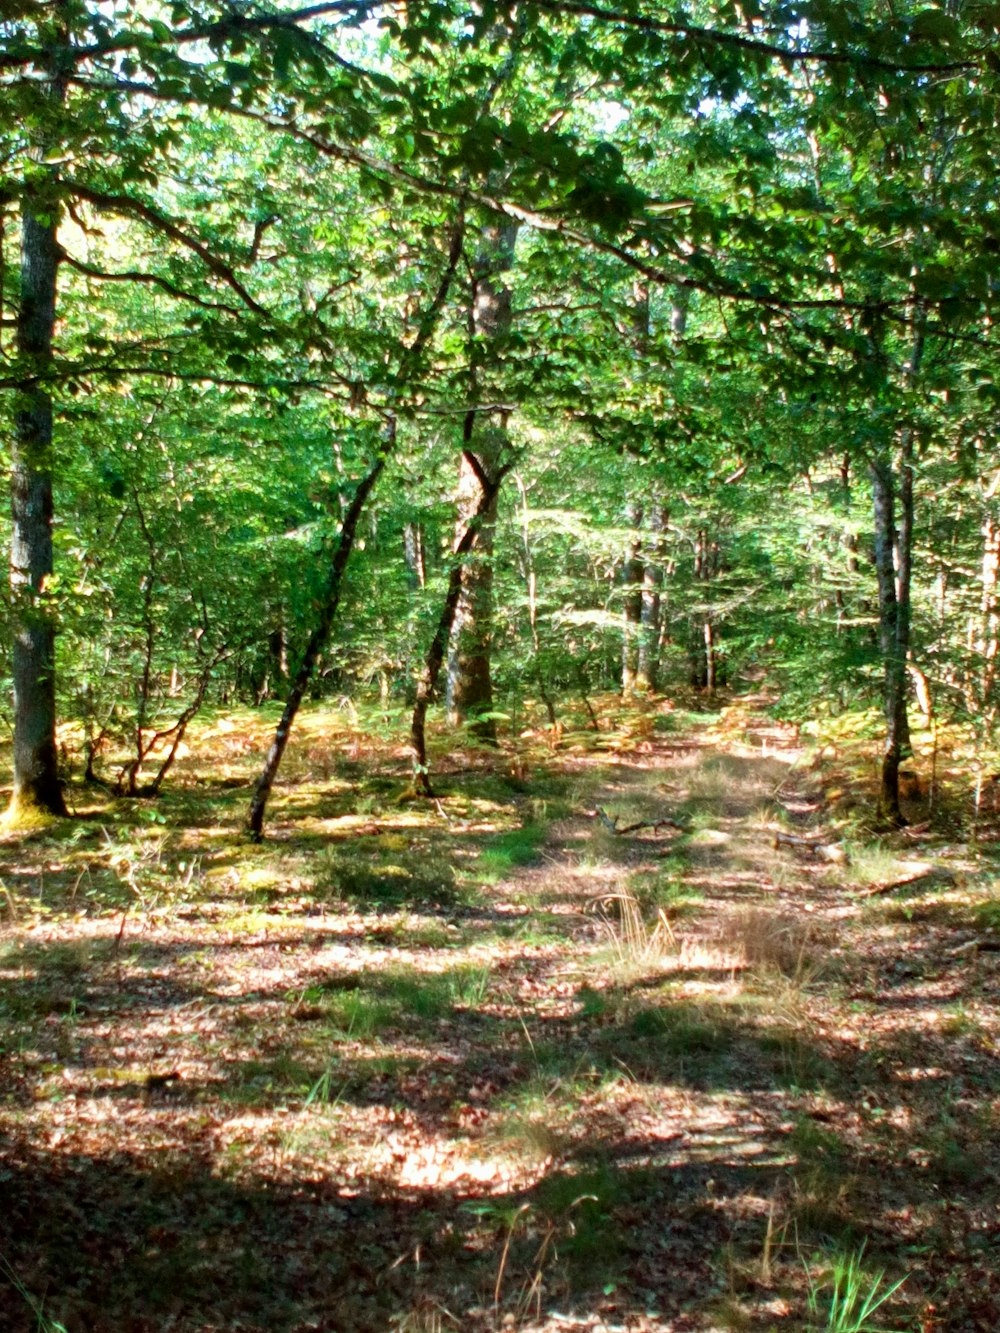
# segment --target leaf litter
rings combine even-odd
[[[3,1008],[0,1328],[91,1330],[647,1329],[809,1329],[839,1300],[838,1272],[903,1281],[882,1310],[888,1326],[934,1333],[984,1333],[1000,1327],[997,958],[970,891],[990,876],[990,863],[960,851],[961,871],[871,897],[856,866],[821,864],[798,848],[773,847],[774,820],[822,821],[823,806],[791,733],[740,702],[687,738],[619,724],[613,750],[538,755],[530,800],[473,756],[457,767],[440,802],[416,809],[363,793],[364,782],[298,776],[281,790],[273,838],[252,850],[238,836],[241,792],[195,748],[155,827],[128,801],[94,808],[78,824],[0,848],[7,909],[0,949],[0,1002]],[[252,764],[252,750],[230,746],[228,765]],[[373,771],[398,760],[367,745]]]

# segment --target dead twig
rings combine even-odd
[[[652,821],[640,821],[619,827],[617,816],[611,817],[603,807],[597,806],[595,810],[586,812],[588,818],[597,819],[615,836],[622,836],[642,830],[657,830],[663,828],[671,828],[682,832],[687,831],[686,826],[671,817],[667,817]]]
[[[867,892],[867,896],[878,896],[917,883],[934,876],[942,874],[938,867],[927,866],[921,868],[913,873],[885,884],[873,885]]]
[[[785,846],[800,848],[811,852],[822,860],[832,863],[841,864],[846,864],[848,859],[845,849],[838,844],[824,842],[820,837],[803,837],[778,832],[774,835],[772,846],[776,849]]]

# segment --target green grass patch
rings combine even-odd
[[[410,1028],[414,1022],[434,1023],[449,1016],[458,1008],[474,1008],[482,1004],[488,995],[492,976],[490,967],[467,964],[438,972],[397,969],[361,975],[348,974],[307,988],[295,997],[293,1013],[319,1020],[332,1038],[363,1040],[391,1031]]]
[[[692,1056],[715,1055],[727,1045],[724,1032],[717,1026],[683,1008],[644,1007],[635,1011],[628,1020],[627,1032],[633,1038],[652,1042],[657,1050],[673,1056]]]
[[[480,853],[475,864],[476,878],[487,883],[496,883],[509,875],[517,868],[537,863],[547,832],[547,826],[540,823],[529,823],[493,836]]]
[[[361,856],[355,842],[348,847],[328,847],[318,856],[314,876],[314,892],[319,897],[359,903],[376,908],[424,905],[451,906],[463,897],[458,886],[454,869],[444,852],[431,856],[407,851]]]

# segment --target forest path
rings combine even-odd
[[[745,697],[716,714],[682,716],[659,704],[511,779],[474,761],[442,780],[440,801],[416,806],[395,802],[397,760],[313,721],[279,798],[272,840],[252,849],[239,837],[233,789],[195,753],[184,785],[155,810],[126,805],[47,837],[2,846],[9,915],[2,940],[4,1209],[0,1211],[0,1265],[12,1283],[0,1327],[83,1330],[499,1330],[697,1330],[826,1328],[834,1278],[860,1264],[910,1278],[885,1311],[889,1327],[965,1333],[997,1328],[998,1181],[996,954],[967,950],[957,873],[921,897],[869,896],[874,873],[896,874],[894,853],[852,847],[853,865],[827,865],[802,848],[773,848],[775,831],[819,824],[823,803],[793,733],[766,718],[766,698]]]

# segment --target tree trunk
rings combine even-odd
[[[626,507],[626,518],[629,528],[622,574],[623,588],[622,695],[624,699],[630,698],[638,686],[639,655],[642,626],[643,600],[643,564],[641,550],[641,528],[643,511],[641,503],[631,500]]]
[[[477,411],[491,371],[502,362],[512,323],[512,297],[504,276],[513,264],[518,224],[502,216],[494,216],[483,229],[474,265],[469,321],[473,358],[470,368],[470,408],[465,421],[462,459],[457,492],[458,509],[456,542],[475,514],[480,516],[476,558],[462,568],[460,594],[448,645],[447,706],[452,725],[469,722],[472,733],[487,741],[495,741],[495,722],[487,716],[494,707],[491,669],[493,553],[497,492],[491,485],[509,443],[506,411],[493,414]],[[480,504],[487,489],[492,490],[492,502],[484,511]],[[479,460],[479,469],[469,459]]]
[[[480,473],[469,461],[471,447],[463,452],[457,496],[458,518],[456,540],[477,513],[480,517],[475,556],[460,567],[460,588],[447,648],[446,705],[451,725],[467,724],[471,734],[489,743],[496,740],[495,722],[488,716],[494,707],[491,666],[493,591],[492,557],[495,533],[497,490],[490,487],[491,498],[486,508],[482,508],[483,498],[487,493],[482,480],[494,478],[506,440],[506,433],[486,427],[470,433],[479,436]]]
[[[897,828],[905,824],[899,805],[899,769],[901,760],[911,752],[906,694],[908,657],[910,652],[912,559],[914,520],[914,430],[907,421],[898,433],[898,530],[896,513],[897,475],[890,447],[883,448],[871,462],[875,537],[875,560],[879,593],[879,636],[884,668],[883,703],[886,721],[886,736],[881,770],[879,814],[888,823]],[[904,386],[912,391],[918,381],[924,350],[926,311],[917,308],[910,356],[903,370]]]
[[[30,198],[23,208],[20,306],[17,321],[17,347],[25,382],[16,403],[11,463],[12,530],[10,577],[13,623],[14,784],[8,820],[15,824],[35,813],[65,815],[66,809],[58,774],[55,732],[55,616],[46,601],[45,585],[53,570],[52,520],[53,412],[45,377],[51,367],[55,314],[58,249],[55,221],[35,218]]]
[[[706,586],[702,604],[694,608],[689,625],[688,647],[689,663],[689,681],[692,686],[714,692],[720,682],[718,646],[719,637],[713,614],[709,590]],[[697,534],[694,551],[694,584],[709,584],[718,577],[721,570],[721,546],[717,540],[709,541],[707,529],[701,528]]]
[[[358,524],[369,496],[383,470],[395,440],[396,424],[393,418],[389,428],[390,436],[381,455],[359,484],[344,519],[331,567],[320,618],[312,633],[288,695],[284,709],[254,792],[247,818],[247,828],[255,841],[261,840],[266,806],[287,744],[293,723],[312,677],[317,662],[329,638],[339,604],[345,574],[356,537]]]
[[[981,566],[981,613],[980,654],[982,659],[980,689],[982,708],[987,713],[992,707],[996,681],[998,660],[1000,660],[1000,604],[998,600],[998,577],[1000,573],[1000,524],[991,508],[987,513],[982,524],[983,552]]]
[[[904,758],[912,753],[906,697],[907,663],[910,653],[911,631],[911,600],[914,511],[913,481],[914,481],[912,432],[908,429],[903,432],[900,453],[899,505],[899,520],[894,553],[897,595],[897,653],[901,659],[904,673],[903,702],[900,721],[900,756]]]
[[[406,524],[404,530],[404,558],[411,585],[414,590],[425,588],[427,580],[425,543],[423,525],[418,520]]]
[[[454,559],[445,600],[427,656],[424,669],[417,687],[410,732],[415,794],[429,797],[433,795],[430,782],[426,738],[426,715],[435,693],[447,646],[453,637],[456,618],[463,590],[463,562],[479,539],[493,509],[503,479],[512,464],[508,464],[493,478],[484,482],[477,506],[453,551]]]
[[[879,815],[895,828],[904,825],[899,802],[899,769],[908,735],[906,712],[906,654],[909,636],[909,553],[901,566],[899,583],[894,562],[894,549],[912,537],[912,524],[903,523],[897,537],[895,517],[895,479],[890,457],[884,452],[870,465],[873,493],[875,563],[879,596],[879,624],[880,646],[883,662],[883,706],[886,723],[886,733],[881,769],[879,800]],[[904,612],[900,608],[900,591],[905,594]]]
[[[546,709],[550,726],[554,729],[558,726],[558,722],[553,698],[548,688],[542,662],[541,643],[538,625],[537,573],[535,567],[530,534],[530,516],[527,489],[520,476],[515,476],[521,500],[522,570],[526,586],[528,621],[531,640],[535,676],[541,699]]]
[[[641,691],[653,693],[659,688],[659,663],[661,624],[661,593],[663,581],[664,532],[666,524],[666,514],[661,501],[656,499],[651,506],[648,527],[650,535],[649,556],[643,567],[643,585],[641,597],[641,626],[639,638],[636,686]]]
[[[354,544],[358,525],[368,499],[397,444],[398,422],[394,413],[389,413],[381,452],[370,470],[360,483],[345,514],[331,568],[319,622],[314,629],[289,694],[262,772],[256,785],[247,818],[247,828],[255,841],[261,840],[265,810],[295,718],[317,663],[331,632],[339,602],[344,578]],[[398,378],[401,384],[420,367],[422,354],[433,334],[450,289],[462,253],[464,240],[464,211],[460,211],[451,230],[447,263],[434,296],[421,317],[414,340],[401,354]]]

